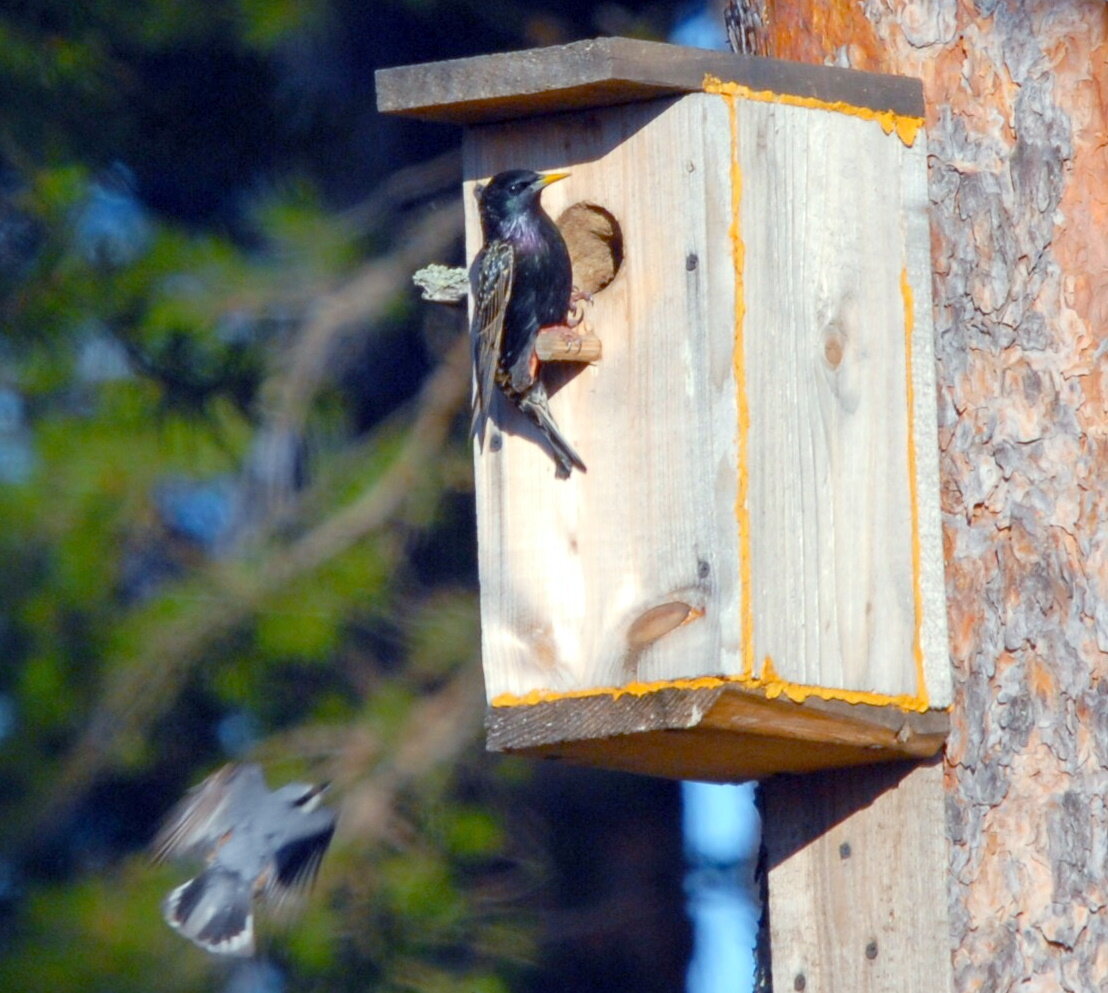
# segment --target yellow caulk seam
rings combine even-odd
[[[736,384],[738,441],[737,490],[735,513],[738,527],[740,570],[742,677],[754,678],[754,621],[751,553],[751,530],[749,508],[749,448],[750,414],[746,388],[744,330],[745,317],[744,278],[745,249],[741,228],[742,177],[739,159],[739,144],[737,112],[733,95],[721,93],[727,105],[731,137],[731,221],[728,234],[732,243],[734,274],[734,336],[733,367]]]
[[[917,694],[926,705],[929,699],[926,683],[922,641],[923,599],[922,595],[917,466],[915,435],[915,403],[913,371],[914,297],[906,266],[902,270],[900,282],[905,314],[906,399],[907,405],[907,452],[912,551],[912,568],[914,611],[913,653],[917,678]]]
[[[813,698],[884,707],[893,706],[905,711],[926,712],[929,708],[927,700],[908,694],[894,695],[868,691],[849,690],[794,683],[780,678],[773,669],[772,662],[768,658],[762,677],[740,675],[703,677],[631,683],[621,687],[602,687],[558,692],[535,690],[523,695],[504,693],[492,698],[491,707],[508,708],[560,701],[606,697],[617,700],[623,697],[643,697],[665,690],[697,690],[723,688],[730,686],[761,695],[768,700],[785,698],[795,703],[803,703],[806,699]]]
[[[737,97],[747,100],[829,111],[877,123],[887,135],[894,133],[906,146],[911,147],[924,124],[923,117],[898,114],[890,109],[882,111],[850,104],[843,101],[828,102],[814,98],[763,90],[754,90],[736,82],[726,82],[707,74],[702,84],[703,91],[733,98]]]
[[[923,124],[924,119],[835,102],[764,91],[705,77],[704,91],[722,96],[727,102],[732,140],[732,219],[729,233],[733,244],[735,275],[735,347],[733,359],[738,398],[739,463],[736,514],[739,527],[740,567],[742,584],[743,674],[631,683],[621,687],[602,687],[565,691],[534,690],[524,695],[500,694],[490,702],[495,709],[575,699],[641,697],[665,690],[699,690],[731,686],[762,695],[770,701],[782,697],[799,704],[811,698],[877,706],[894,706],[902,710],[924,713],[930,709],[926,689],[921,636],[922,601],[914,424],[914,386],[912,380],[912,337],[914,325],[914,300],[906,269],[902,271],[901,284],[905,315],[908,422],[908,463],[912,525],[913,587],[915,606],[914,656],[917,670],[918,696],[831,688],[790,682],[779,677],[769,656],[764,659],[762,677],[754,676],[753,606],[751,576],[748,466],[747,462],[750,419],[746,390],[743,338],[745,311],[743,291],[744,244],[741,237],[740,214],[742,179],[739,164],[736,98],[826,110],[877,122],[887,134],[895,133],[910,148]]]

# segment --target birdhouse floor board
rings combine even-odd
[[[634,772],[711,781],[742,781],[782,771],[799,772],[935,755],[943,745],[950,722],[945,711],[909,714],[888,708],[813,699],[800,704],[729,689],[702,690],[661,690],[647,695],[558,700],[529,705],[488,708],[486,719],[488,748]]]
[[[378,70],[376,74],[378,109],[383,112],[454,124],[484,123],[559,111],[620,104],[701,90],[706,75],[759,90],[922,118],[924,107],[919,80],[718,52],[611,36],[550,47]]]

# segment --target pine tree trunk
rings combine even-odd
[[[770,56],[922,77],[927,100],[944,520],[951,646],[957,690],[945,766],[955,989],[961,991],[1108,989],[1108,685],[1103,678],[1108,668],[1108,3],[1096,0],[770,0],[765,4],[766,44]]]

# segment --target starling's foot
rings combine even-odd
[[[592,294],[582,291],[574,287],[571,293],[570,300],[570,307],[567,315],[566,326],[570,328],[575,328],[584,320],[584,304],[592,304]]]

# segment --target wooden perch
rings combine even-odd
[[[540,332],[536,340],[536,354],[542,362],[594,363],[602,358],[602,344],[600,339],[583,325],[581,331],[565,327],[550,328]],[[431,264],[417,271],[411,279],[420,288],[423,299],[432,302],[452,304],[462,303],[468,295],[468,281],[465,268]]]
[[[591,363],[598,361],[602,356],[602,341],[588,330],[580,333],[573,329],[559,327],[542,330],[536,338],[535,348],[538,358],[543,362],[568,362]]]

